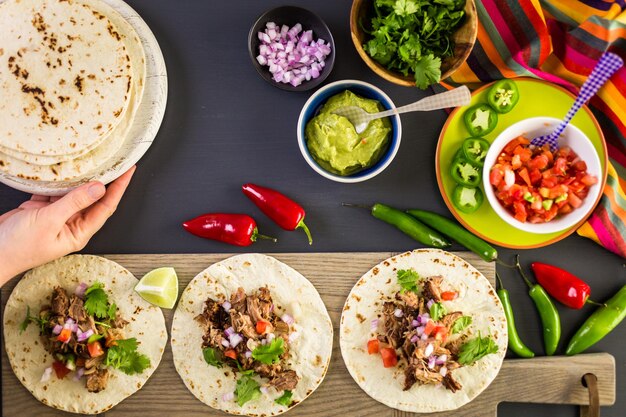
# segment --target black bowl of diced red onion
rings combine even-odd
[[[277,88],[289,91],[304,91],[312,89],[321,84],[328,76],[332,70],[335,58],[335,44],[329,28],[319,16],[309,10],[292,6],[284,6],[268,10],[256,20],[249,33],[248,43],[249,53],[254,66],[261,77]]]

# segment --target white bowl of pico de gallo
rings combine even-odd
[[[549,117],[536,117],[523,120],[508,127],[493,141],[486,156],[483,171],[483,183],[486,197],[494,211],[506,222],[514,227],[527,232],[543,234],[552,233],[568,229],[585,219],[590,215],[598,201],[601,191],[602,168],[599,157],[592,143],[582,131],[570,123],[559,139],[559,149],[555,152],[551,152],[548,147],[532,147],[529,141],[538,136],[548,134],[562,121]]]

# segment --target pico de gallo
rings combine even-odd
[[[520,136],[509,142],[502,151],[490,171],[490,184],[494,187],[495,195],[504,207],[520,222],[541,223],[549,222],[558,216],[567,214],[581,206],[591,187],[599,181],[596,177],[587,173],[587,164],[571,149],[565,146],[552,153],[548,144],[541,147],[530,146],[530,140]]]

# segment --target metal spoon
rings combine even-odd
[[[531,145],[538,146],[549,144],[550,148],[554,153],[558,148],[558,139],[576,113],[606,82],[624,63],[621,57],[613,53],[606,53],[603,54],[598,62],[585,82],[582,86],[574,103],[568,112],[565,118],[552,133],[536,137],[531,141]]]
[[[469,104],[471,100],[471,95],[469,90],[466,85],[449,91],[427,97],[411,104],[381,112],[375,113],[369,113],[357,106],[347,106],[336,109],[333,113],[347,118],[354,126],[357,133],[362,133],[367,127],[370,121],[381,118],[408,112],[417,111],[427,111],[455,107]]]

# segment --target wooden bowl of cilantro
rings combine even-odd
[[[352,4],[350,22],[352,40],[360,56],[373,71],[388,81],[405,86],[415,86],[424,89],[452,75],[467,59],[475,43],[477,32],[477,15],[474,0],[354,0]]]

